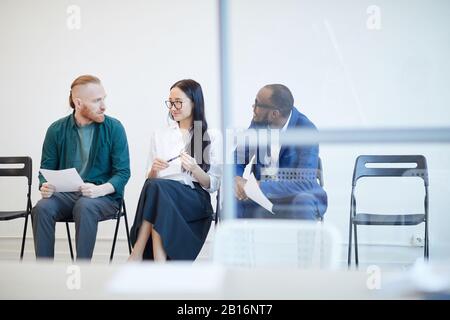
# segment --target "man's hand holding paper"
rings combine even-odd
[[[80,188],[84,183],[80,176],[74,167],[69,169],[59,170],[54,170],[40,169],[41,173],[47,181],[47,183],[51,185],[55,188],[54,192],[76,192],[80,191]]]
[[[110,183],[106,183],[101,185],[97,185],[90,183],[85,183],[80,187],[80,191],[84,197],[92,198],[96,198],[101,197],[114,192],[114,188]]]
[[[55,187],[47,182],[45,183],[43,183],[40,190],[42,198],[50,198],[56,190]]]

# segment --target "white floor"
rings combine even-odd
[[[0,261],[15,261],[19,260],[21,241],[19,238],[14,238],[0,237]],[[109,263],[109,256],[112,243],[112,239],[97,239],[97,241],[92,261],[94,263]],[[55,249],[55,261],[60,262],[71,262],[67,238],[56,238]],[[212,253],[214,234],[214,223],[211,228],[206,241],[196,261],[207,261],[212,260]],[[128,248],[125,239],[118,239],[116,245],[113,263],[124,263],[128,257]],[[35,261],[33,243],[33,239],[29,237],[26,240],[24,261]],[[72,243],[74,244],[74,238]]]
[[[364,270],[369,266],[376,265],[387,270],[402,270],[407,269],[414,263],[416,259],[421,257],[422,252],[422,248],[397,247],[395,246],[388,247],[372,246],[360,246],[360,269]],[[20,251],[21,239],[0,237],[0,261],[18,261]],[[109,256],[112,243],[111,239],[97,239],[96,247],[93,255],[92,263],[105,264],[109,264]],[[215,229],[215,225],[213,223],[205,243],[195,263],[199,262],[212,261],[213,257],[213,248]],[[55,262],[71,262],[67,240],[67,238],[61,237],[56,240],[55,247]],[[120,264],[125,263],[128,257],[128,248],[125,239],[118,239],[116,246],[113,264]],[[33,238],[27,238],[24,261],[35,261],[33,245]],[[347,252],[345,243],[343,244],[340,264],[343,269],[347,269],[347,263],[346,258]]]

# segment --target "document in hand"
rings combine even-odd
[[[84,182],[83,181],[78,173],[75,168],[69,168],[71,169],[57,170],[40,169],[40,173],[44,176],[48,183],[54,186],[57,192],[75,192],[79,191],[81,186]]]
[[[271,210],[273,209],[273,205],[270,201],[264,194],[261,190],[258,185],[255,177],[253,173],[252,173],[247,181],[245,185],[244,190],[248,197],[260,205],[267,210],[273,214],[275,213]]]
[[[177,158],[170,162],[169,163],[169,167],[160,171],[159,173],[159,177],[162,178],[166,178],[171,176],[178,175],[182,173],[181,166],[181,162],[179,158]]]

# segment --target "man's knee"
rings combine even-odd
[[[58,212],[57,213],[57,208],[56,204],[55,199],[51,197],[52,198],[47,198],[39,200],[36,205],[32,208],[32,215],[33,219],[37,220],[46,219],[55,219]]]
[[[74,206],[73,211],[73,215],[75,220],[83,218],[97,219],[97,217],[95,213],[95,209],[97,205],[97,199],[94,199],[85,197],[81,197],[81,198],[77,200]]]
[[[236,210],[236,214],[237,218],[242,218],[244,217],[244,213],[245,209],[244,201],[240,200],[236,200],[236,204],[235,208]]]
[[[251,217],[252,213],[251,206],[251,201],[249,200],[236,200],[236,214],[237,218],[247,218]]]
[[[282,203],[278,203],[274,208],[275,214],[274,218],[287,219],[317,220],[317,211],[316,200],[314,196],[310,193],[301,193],[298,194],[288,202]]]
[[[254,200],[237,200],[237,208],[236,206],[237,213],[236,211],[237,218],[263,218],[270,217],[270,212],[266,210],[258,204],[253,201]]]
[[[313,194],[305,192],[297,195],[294,197],[293,202],[294,209],[298,218],[303,219],[309,219],[313,220],[318,218],[317,200]]]
[[[294,205],[311,205],[315,204],[316,200],[314,195],[311,193],[305,192],[299,194],[294,197],[293,202]]]

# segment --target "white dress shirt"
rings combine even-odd
[[[279,163],[279,156],[281,148],[279,141],[272,141],[270,147],[270,157],[266,161],[268,160],[270,164],[266,167],[262,169],[261,173],[264,175],[271,176],[275,176],[278,174],[279,168],[278,169]],[[291,119],[292,111],[291,111],[287,120],[285,124],[281,129],[280,132],[284,132],[287,130],[290,119]]]
[[[183,134],[179,127],[177,122],[170,120],[169,127],[154,131],[151,136],[150,149],[148,160],[147,176],[148,176],[155,158],[160,158],[166,161],[170,159],[178,156],[180,152],[185,151],[185,147],[189,142],[191,138],[191,134]],[[208,192],[212,193],[218,190],[220,186],[220,181],[222,173],[222,149],[220,135],[216,134],[213,130],[207,130],[211,141],[210,145],[204,150],[209,153],[209,161],[210,167],[207,173],[210,178],[210,188],[203,188]],[[186,172],[182,172],[181,160],[178,158],[169,162],[169,167],[158,172],[158,178],[175,180],[194,188],[193,182],[198,182],[195,177]]]
[[[278,167],[279,157],[279,155],[281,147],[279,141],[276,143],[272,143],[271,146],[271,158],[272,158],[271,162],[274,167]],[[287,120],[285,124],[281,130],[279,131],[281,132],[285,132],[287,129],[290,119],[291,119],[292,111],[291,111]]]
[[[270,148],[270,154],[271,160],[270,162],[272,167],[277,168],[278,168],[278,164],[280,156],[280,150],[281,148],[280,141],[276,141],[274,144],[272,141]],[[292,116],[292,110],[287,120],[283,127],[284,128],[281,128],[280,132],[282,132],[286,131]]]

